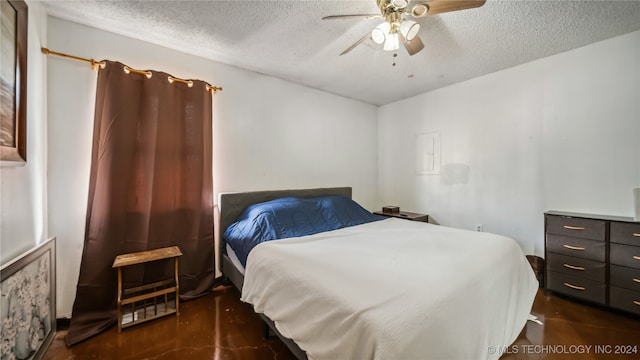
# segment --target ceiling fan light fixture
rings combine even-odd
[[[399,49],[400,45],[399,38],[397,33],[390,33],[386,38],[383,48],[383,50],[388,51],[393,51]]]
[[[385,35],[383,31],[378,28],[374,28],[371,33],[371,37],[375,43],[380,44],[384,43],[385,37]]]
[[[412,8],[411,13],[414,18],[420,18],[426,16],[428,12],[428,6],[424,4],[420,4],[416,5]]]
[[[410,20],[404,20],[400,25],[399,29],[402,34],[406,40],[410,41],[414,39],[417,35],[420,29],[420,24],[414,21]]]
[[[406,8],[407,5],[408,7],[408,1],[404,0],[392,0],[390,4],[396,9],[402,9]]]
[[[384,43],[387,36],[390,32],[390,25],[388,22],[384,22],[375,27],[371,32],[371,36],[374,42],[378,44],[382,44]]]

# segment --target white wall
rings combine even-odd
[[[214,192],[241,191],[263,189],[338,186],[353,186],[354,198],[364,206],[373,209],[377,204],[377,109],[373,106],[333,95],[158,46],[54,18],[49,18],[48,38],[50,50],[81,56],[120,61],[134,68],[166,71],[178,77],[202,79],[225,89],[214,96]],[[49,231],[57,235],[60,258],[58,264],[58,317],[70,316],[76,288],[84,235],[96,75],[87,64],[60,58],[48,57],[49,171]]]
[[[15,257],[47,240],[46,195],[46,62],[40,51],[41,45],[46,45],[47,25],[47,17],[40,4],[32,1],[27,1],[28,8],[27,89],[27,163],[21,167],[5,166],[0,167],[0,263],[5,264]]]
[[[515,67],[387,105],[379,108],[379,188],[381,203],[430,214],[439,224],[469,229],[483,223],[484,230],[513,237],[528,254],[544,255],[543,211],[554,210],[633,216],[632,188],[640,186],[640,49],[640,32],[635,32],[561,54]],[[415,169],[415,138],[419,133],[441,132],[442,168],[440,175],[417,175]]]

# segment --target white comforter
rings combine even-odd
[[[498,235],[468,231],[423,223],[390,218],[385,220],[309,236],[266,242],[254,247],[248,258],[242,295],[243,301],[253,304],[255,311],[267,315],[283,335],[294,340],[310,359],[497,359],[500,355],[494,350],[511,344],[525,325],[538,285],[533,272],[521,250],[514,240]]]

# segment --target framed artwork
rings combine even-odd
[[[2,165],[23,165],[26,161],[26,143],[27,137],[26,128],[27,90],[27,56],[28,8],[26,3],[22,0],[0,0],[1,28],[0,32],[1,40],[0,44],[1,55],[0,80],[1,84],[0,99],[0,161]]]
[[[0,269],[0,295],[1,359],[15,359],[19,360],[32,359],[41,359],[54,337],[56,332],[55,299],[55,281],[56,277],[55,266],[55,237],[12,261]]]

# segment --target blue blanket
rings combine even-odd
[[[232,247],[244,267],[249,253],[256,245],[265,241],[309,235],[385,219],[384,217],[372,214],[354,201],[346,197],[337,195],[309,198],[287,197],[251,205],[242,212],[237,221],[228,227],[223,235],[223,239]]]

